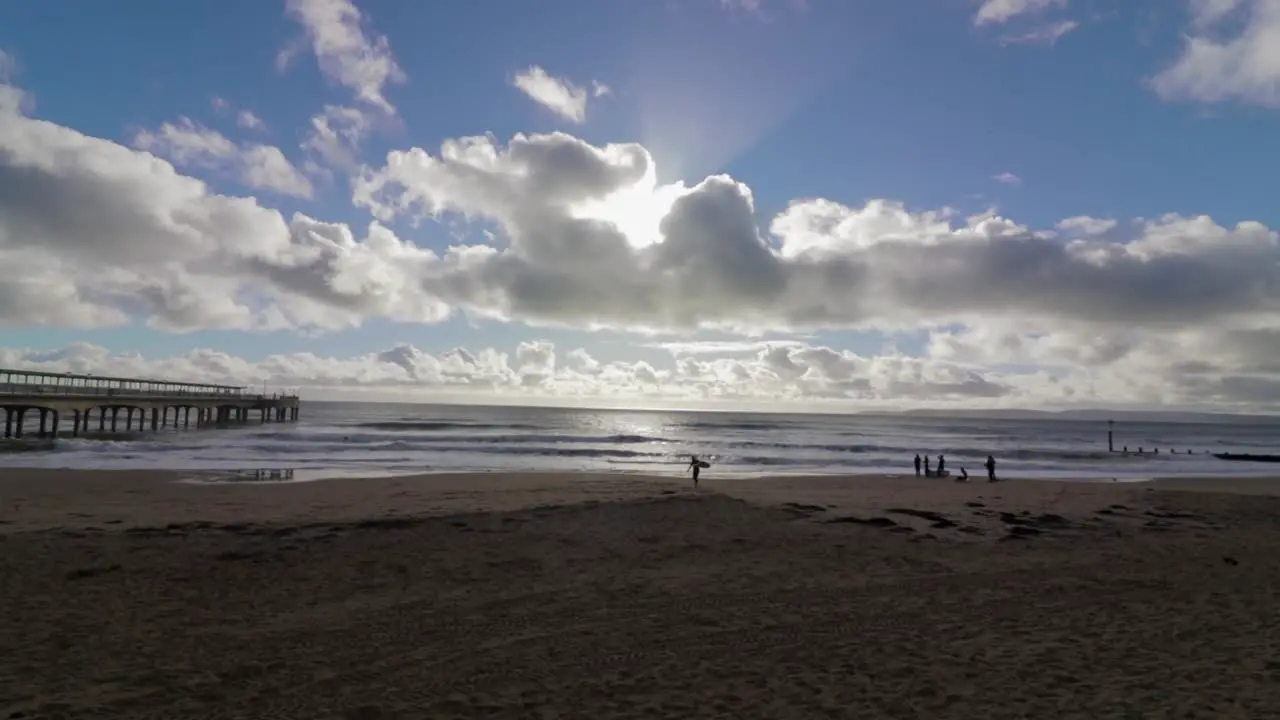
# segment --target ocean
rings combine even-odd
[[[963,468],[980,478],[988,452],[997,458],[998,473],[1006,477],[1137,480],[1176,475],[1270,475],[1279,470],[1274,465],[1220,461],[1206,452],[1276,452],[1280,445],[1280,424],[1236,422],[1116,422],[1115,447],[1145,448],[1145,454],[1108,453],[1105,422],[1053,418],[1008,420],[967,417],[954,419],[882,414],[821,415],[463,406],[413,404],[304,402],[299,421],[209,430],[174,430],[97,439],[64,438],[23,451],[0,453],[0,466],[109,469],[228,470],[243,477],[308,478],[327,476],[473,471],[613,471],[679,475],[693,453],[713,464],[708,474],[734,477],[791,474],[911,473],[914,454],[945,455],[952,474]]]

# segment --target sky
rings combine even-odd
[[[1280,0],[473,0],[419,4],[385,0],[239,0],[113,4],[49,0],[6,4],[0,15],[0,366],[299,389],[306,398],[848,411],[922,407],[1163,408],[1271,412],[1280,400],[1280,205],[1273,174],[1280,154]]]

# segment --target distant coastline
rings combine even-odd
[[[1050,410],[995,409],[987,410],[972,410],[956,409],[946,410],[912,409],[903,411],[863,414],[881,414],[900,417],[957,418],[977,418],[997,420],[1022,420],[1045,419],[1091,421],[1183,423],[1231,423],[1274,424],[1280,427],[1280,415],[1224,413],[1219,412],[1116,410],[1093,409]]]
[[[317,399],[308,401],[315,404],[398,405],[406,407],[473,408],[480,410],[528,410],[669,413],[728,413],[732,414],[798,416],[810,415],[901,418],[1019,420],[1060,420],[1134,422],[1189,423],[1274,424],[1280,427],[1280,414],[1236,413],[1217,411],[1180,411],[1086,408],[1058,409],[991,408],[970,409],[962,408],[918,408],[898,410],[876,409],[839,409],[818,405],[804,409],[705,407],[693,408],[638,405],[630,406],[544,404],[529,402],[519,404],[482,402],[476,403],[446,401],[410,402],[367,399]]]

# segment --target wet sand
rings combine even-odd
[[[1012,481],[993,484],[877,477],[732,480],[707,477],[696,494],[687,480],[629,475],[487,474],[269,484],[181,484],[169,473],[0,470],[0,639],[0,717],[135,718],[579,718],[973,718],[1266,717],[1280,706],[1280,624],[1274,620],[1280,567],[1280,481],[1205,479],[1136,484]]]

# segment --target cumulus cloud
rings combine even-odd
[[[974,23],[979,26],[990,24],[1000,24],[1005,23],[1018,16],[1031,15],[1042,13],[1052,8],[1065,7],[1069,0],[984,0],[974,16]]]
[[[1053,382],[1069,402],[1101,404],[1125,402],[1137,405],[1189,404],[1238,409],[1271,410],[1280,399],[1280,362],[1273,360],[1280,349],[1280,329],[1259,325],[1218,328],[1208,326],[1169,328],[1154,332],[1147,327],[1099,327],[1084,323],[1068,323],[1050,328],[1014,321],[1002,321],[950,331],[937,331],[931,336],[927,354],[934,359],[991,366],[1032,365]]]
[[[0,323],[96,326],[137,318],[156,328],[179,331],[212,328],[265,329],[285,327],[337,328],[351,326],[377,315],[415,321],[437,321],[448,310],[421,290],[418,267],[436,256],[403,241],[375,222],[360,240],[346,226],[323,223],[299,214],[290,219],[252,199],[219,195],[158,157],[23,115],[19,107],[0,103],[0,299]],[[205,147],[177,145],[195,161],[205,157]]]
[[[1271,313],[1276,306],[1275,233],[1257,222],[1222,228],[1209,218],[1169,216],[1130,224],[1123,238],[1062,242],[994,214],[957,218],[950,210],[913,212],[897,203],[876,200],[859,209],[824,199],[796,201],[772,221],[768,237],[756,228],[752,195],[746,186],[725,176],[711,177],[679,194],[661,222],[661,242],[639,245],[615,224],[578,215],[574,208],[613,196],[650,173],[652,161],[642,147],[631,145],[592,146],[566,135],[518,136],[504,149],[485,136],[447,143],[437,157],[419,149],[389,155],[387,166],[368,172],[357,184],[356,200],[382,217],[431,216],[452,212],[493,220],[505,230],[505,247],[454,247],[426,281],[445,301],[491,317],[621,328],[714,329],[898,328],[971,321],[994,315],[1016,314],[1046,319],[1069,317],[1102,323],[1222,321],[1239,314]]]
[[[1280,109],[1280,0],[1191,0],[1192,26],[1180,55],[1172,64],[1152,78],[1151,85],[1155,92],[1165,99],[1207,102],[1237,101]]]
[[[226,172],[248,188],[270,190],[295,197],[310,198],[313,193],[311,182],[288,160],[279,148],[255,143],[237,144],[216,131],[200,126],[184,116],[176,123],[164,123],[157,131],[143,130],[136,133],[133,140],[135,147],[167,158],[179,166]]]
[[[750,356],[682,358],[663,368],[644,361],[601,362],[579,347],[566,354],[566,362],[558,362],[558,348],[549,341],[520,342],[513,354],[493,348],[474,350],[455,348],[435,355],[405,343],[382,351],[345,358],[323,357],[308,353],[270,356],[254,363],[216,350],[200,349],[176,356],[149,359],[134,353],[113,354],[98,346],[81,343],[54,352],[0,348],[0,366],[54,372],[94,372],[222,384],[296,388],[312,395],[337,390],[395,391],[397,396],[426,399],[444,392],[479,398],[578,399],[642,398],[680,402],[710,400],[885,403],[918,402],[998,402],[1014,390],[996,375],[975,366],[944,360],[890,356],[867,358],[850,352],[809,345],[764,346]]]
[[[1258,410],[1280,400],[1277,362],[1257,360],[1280,349],[1280,332],[1210,332],[1168,337],[1158,345],[1147,345],[1136,332],[1097,336],[1022,332],[1009,326],[934,332],[924,355],[915,357],[894,352],[871,356],[802,342],[764,343],[749,353],[734,347],[723,353],[674,354],[670,363],[655,365],[642,360],[600,361],[580,347],[564,353],[550,341],[526,341],[510,352],[495,348],[454,348],[434,354],[408,344],[343,358],[295,352],[252,361],[217,350],[197,349],[179,355],[151,358],[135,353],[117,353],[83,342],[53,351],[0,348],[0,366],[49,372],[99,373],[211,383],[297,389],[310,398],[375,396],[400,399],[572,403],[652,401],[671,404],[721,402],[783,408],[858,410],[916,407],[940,408],[1033,407],[1053,408],[1195,404],[1225,410]],[[1204,360],[1181,355],[1171,363],[1162,353],[1201,353],[1211,344],[1224,344],[1230,351]],[[1014,369],[1014,362],[1034,367]]]
[[[1057,240],[996,215],[959,218],[951,211],[911,211],[899,203],[877,200],[859,208],[819,199],[795,201],[760,232],[749,188],[725,176],[713,176],[690,188],[678,187],[659,218],[657,240],[629,236],[621,225],[582,213],[585,206],[635,202],[635,188],[651,181],[654,164],[642,146],[627,144],[596,147],[565,134],[517,136],[504,147],[488,136],[449,141],[437,155],[420,149],[389,153],[387,165],[364,173],[356,182],[355,199],[384,219],[457,214],[493,221],[499,230],[497,245],[457,245],[441,255],[416,248],[376,223],[361,241],[346,226],[297,217],[291,223],[251,200],[219,197],[164,163],[50,124],[13,114],[6,116],[6,174],[35,177],[51,186],[39,202],[15,203],[7,222],[60,228],[46,244],[23,243],[29,253],[67,246],[69,260],[117,243],[120,257],[161,258],[189,246],[201,254],[226,247],[236,269],[248,266],[290,291],[332,289],[339,279],[374,295],[388,293],[416,307],[459,308],[481,316],[537,323],[629,329],[796,330],[842,328],[911,328],[1015,315],[1054,322],[1065,317],[1099,323],[1198,323],[1267,316],[1277,307],[1276,233],[1253,221],[1226,228],[1205,217],[1170,216],[1127,223],[1106,236]],[[99,194],[104,221],[96,232],[62,227],[85,215],[85,206],[58,204],[84,191],[70,182],[91,184]],[[367,262],[368,279],[334,268]],[[3,198],[13,200],[34,183],[14,183]],[[178,227],[180,242],[151,248]],[[40,234],[11,232],[14,243]],[[194,262],[169,265],[195,273]],[[97,153],[117,160],[105,165]]]
[[[159,157],[30,117],[16,102],[0,102],[0,323],[90,327],[140,321],[162,330],[297,328],[323,330],[352,327],[374,318],[430,324],[457,313],[535,325],[644,331],[798,332],[852,328],[929,336],[930,353],[918,359],[894,354],[856,359],[843,350],[780,342],[702,352],[671,346],[673,367],[615,366],[572,351],[557,362],[550,348],[534,344],[516,350],[508,385],[545,390],[566,372],[654,392],[705,392],[722,398],[763,386],[804,397],[956,396],[1003,401],[1050,389],[1072,398],[1103,397],[1150,387],[1150,398],[1203,396],[1224,403],[1268,397],[1260,388],[1278,378],[1272,342],[1280,333],[1280,253],[1277,232],[1255,221],[1223,226],[1209,217],[1172,215],[1125,221],[1078,217],[1038,230],[992,213],[965,217],[950,209],[915,209],[885,199],[854,206],[819,197],[796,200],[761,227],[749,187],[725,175],[688,185],[658,186],[652,156],[639,144],[594,145],[564,133],[517,135],[505,144],[490,136],[454,139],[432,152],[419,148],[389,153],[384,164],[358,173],[352,199],[379,217],[363,232],[299,214],[288,218],[250,198],[221,196]],[[483,221],[494,232],[488,243],[461,243],[435,253],[392,233],[388,221],[455,216]],[[203,144],[173,146],[175,162],[195,162],[209,153]],[[403,368],[418,356],[402,348],[377,361]],[[1010,372],[1018,357],[1033,361],[1037,373]],[[458,351],[457,362],[493,365],[478,354]],[[971,348],[1013,348],[981,357]]]
[[[552,76],[539,66],[535,65],[518,72],[512,79],[511,84],[532,100],[565,119],[578,124],[585,122],[589,98],[594,97],[598,98],[610,93],[610,87],[594,80],[590,91],[566,78]]]
[[[1022,182],[1021,178],[1014,173],[1005,171],[998,174],[993,178],[998,182],[1003,184],[1018,185]]]

